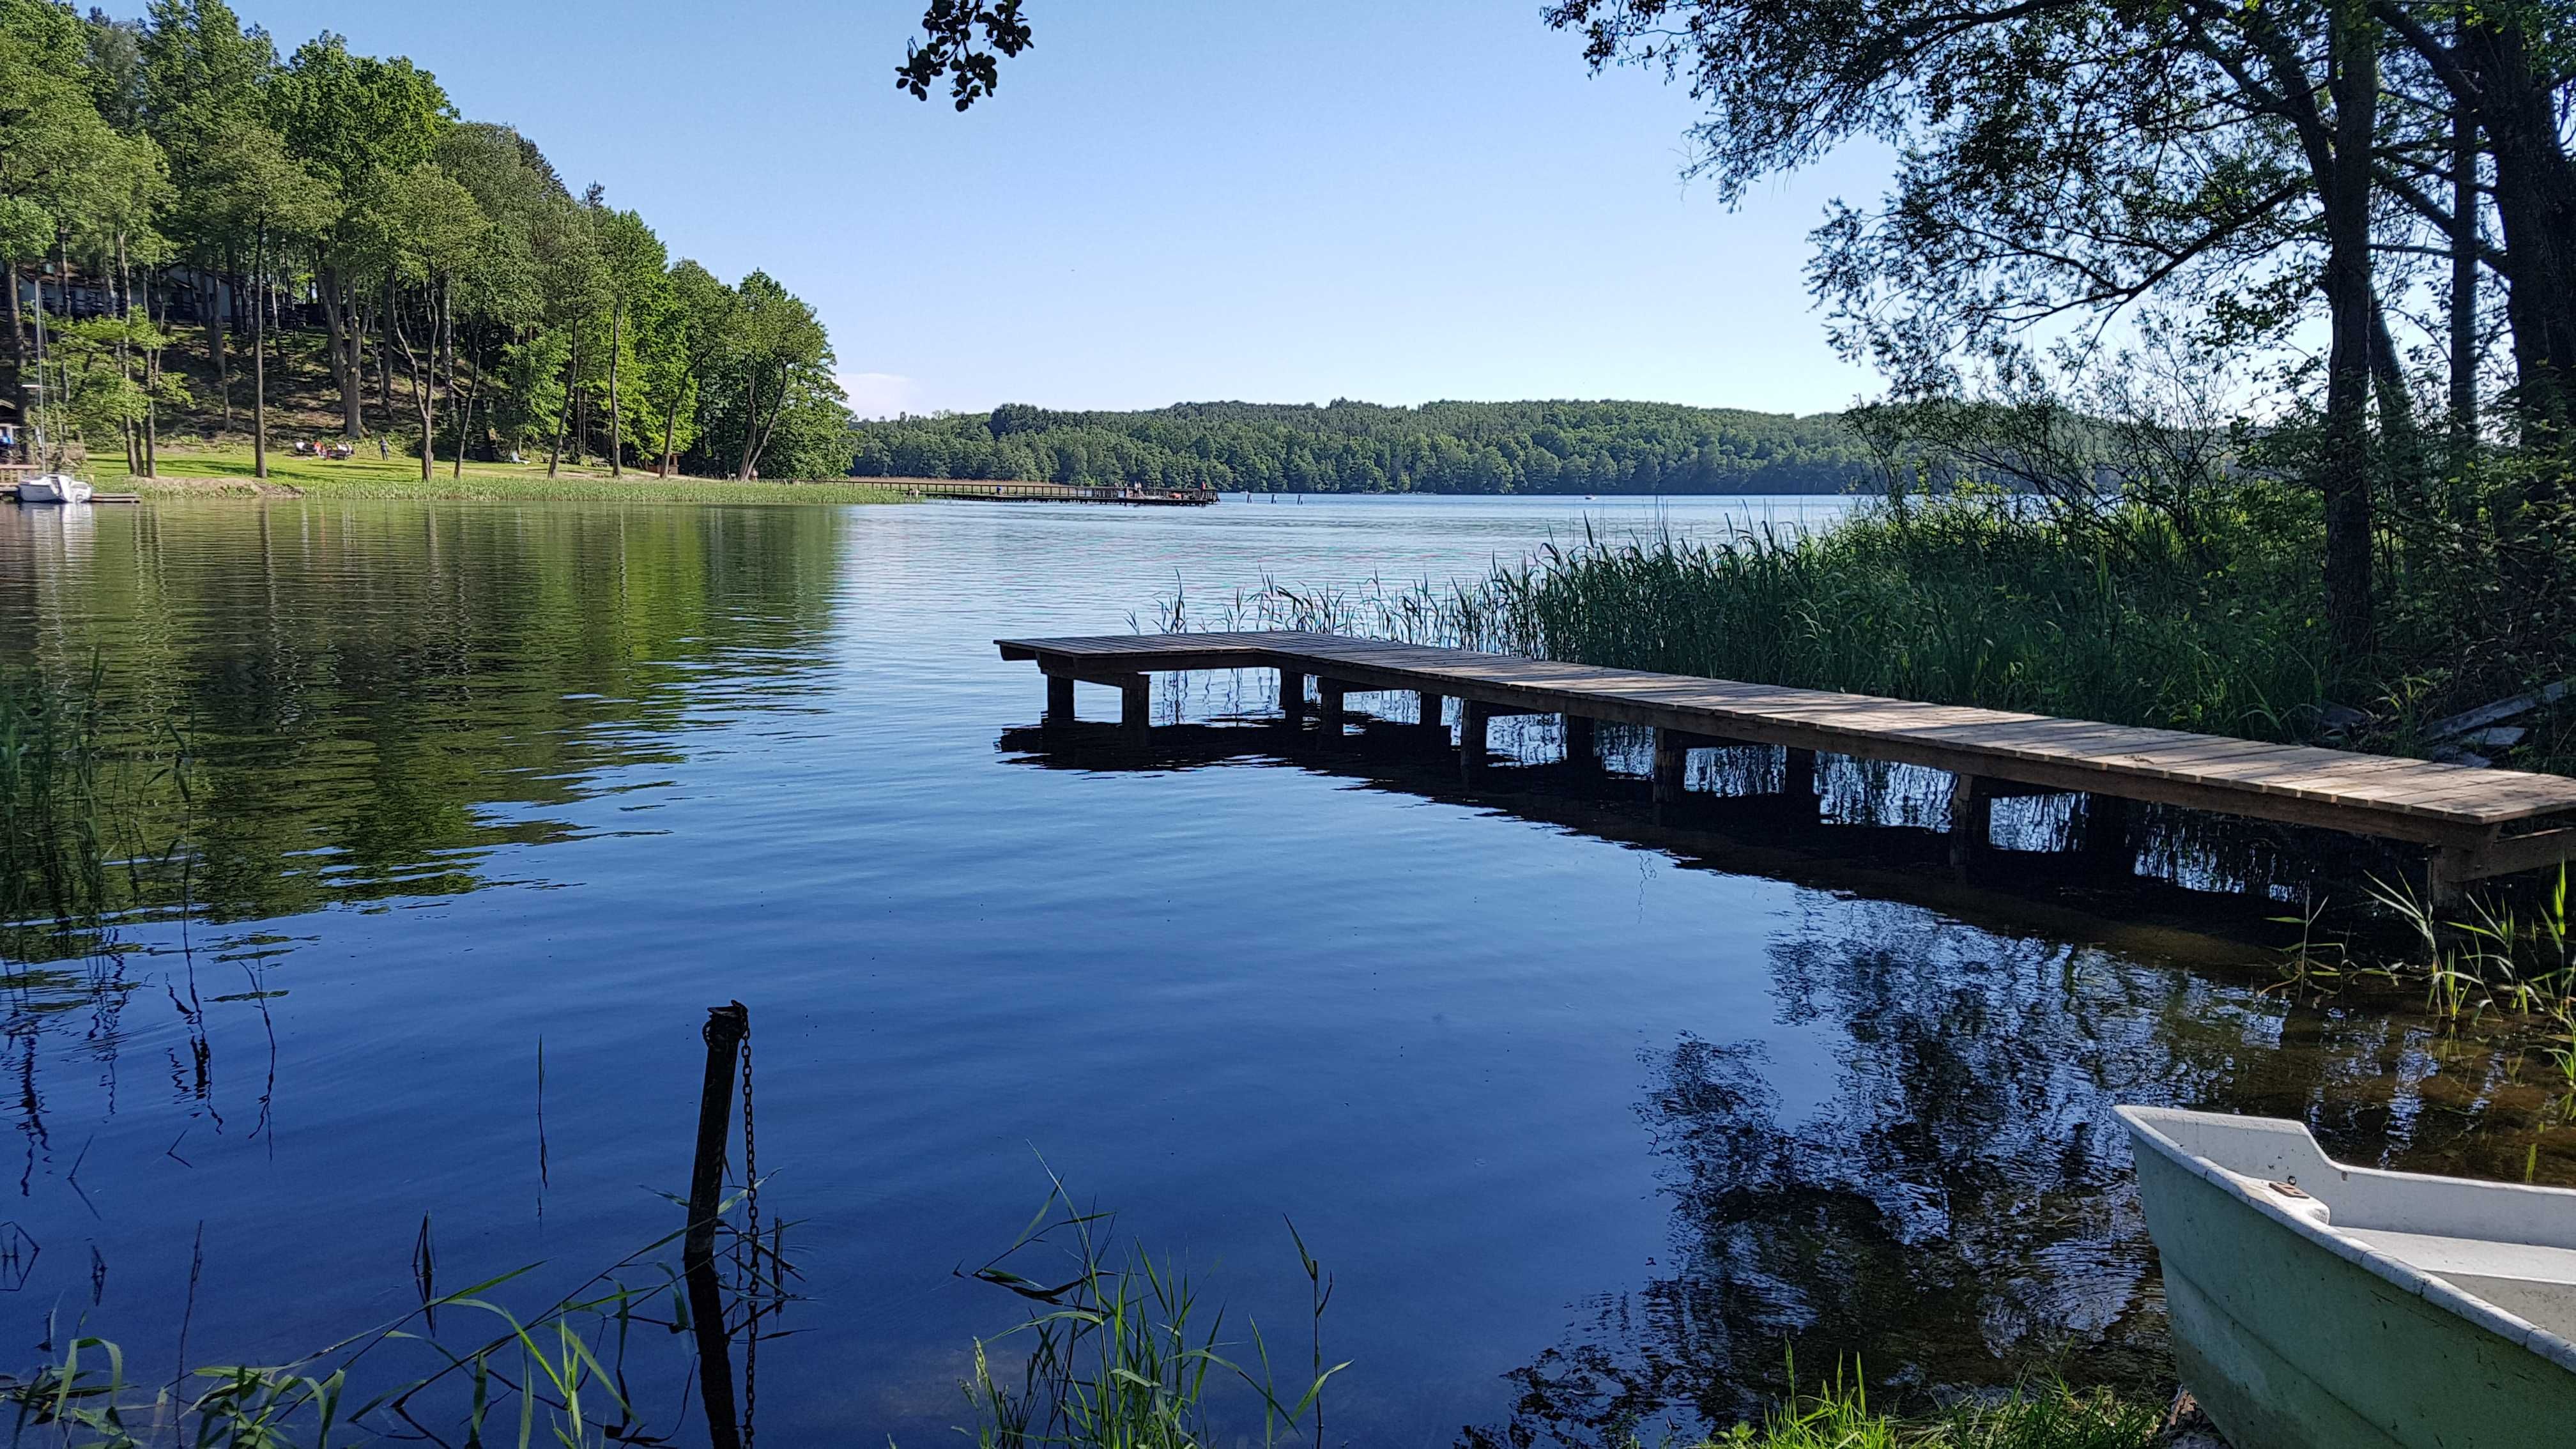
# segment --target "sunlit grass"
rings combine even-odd
[[[2020,1388],[2000,1399],[1966,1401],[1947,1412],[1926,1418],[1903,1418],[1872,1411],[1860,1376],[1840,1374],[1812,1390],[1795,1391],[1756,1423],[1741,1424],[1698,1449],[2148,1449],[2166,1418],[2163,1408],[2101,1390],[2080,1391],[2058,1382]]]
[[[745,482],[689,478],[659,479],[647,469],[629,468],[623,477],[612,477],[602,467],[565,467],[549,478],[544,463],[465,463],[459,475],[452,462],[442,461],[428,480],[419,477],[419,459],[397,452],[381,458],[369,444],[355,456],[338,460],[299,456],[284,448],[272,448],[268,460],[270,481],[316,497],[508,501],[866,504],[908,501],[896,491],[871,484],[840,480],[812,482]],[[255,461],[247,446],[230,445],[216,448],[165,447],[160,454],[158,479],[129,478],[116,458],[100,459],[96,482],[104,489],[155,493],[256,492]],[[208,482],[239,487],[209,489]]]

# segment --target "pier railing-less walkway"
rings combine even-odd
[[[1163,506],[1208,506],[1218,502],[1218,494],[1208,489],[1111,485],[1080,485],[1010,480],[881,478],[860,480],[926,498],[1006,502],[1092,502]]]
[[[1346,693],[1401,690],[1421,695],[1424,721],[1440,721],[1443,700],[1458,699],[1460,768],[1471,776],[1484,762],[1488,721],[1497,715],[1551,713],[1565,717],[1568,754],[1590,757],[1596,720],[1654,730],[1657,798],[1679,795],[1689,748],[1746,743],[1786,747],[1786,791],[1813,796],[1814,756],[1827,753],[1925,766],[1952,773],[1952,855],[1963,870],[1989,845],[1989,802],[2000,795],[2078,791],[2109,829],[2087,828],[2096,848],[2125,839],[2117,821],[2126,801],[2150,802],[2427,846],[2429,886],[2439,899],[2469,880],[2556,865],[2576,857],[2576,813],[2576,778],[2406,759],[1991,710],[1573,664],[1285,630],[997,640],[1003,659],[1035,661],[1048,680],[1048,719],[1071,720],[1077,680],[1122,689],[1124,723],[1141,731],[1150,723],[1149,675],[1157,672],[1277,668],[1286,710],[1304,709],[1306,679],[1316,680],[1321,726],[1339,732]]]

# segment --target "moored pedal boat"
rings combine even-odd
[[[2576,1191],[2345,1167],[2327,1158],[2303,1123],[2126,1105],[2118,1109],[2132,1131],[2140,1195],[2161,1262],[2179,1375],[2237,1449],[2479,1449],[2576,1443]]]
[[[59,504],[84,503],[91,499],[93,491],[90,484],[72,475],[61,473],[48,473],[27,477],[19,483],[17,491],[18,502],[32,504]]]

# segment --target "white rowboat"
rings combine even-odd
[[[2576,1442],[2576,1191],[2345,1167],[2327,1158],[2303,1123],[2126,1105],[2117,1109],[2132,1131],[2141,1199],[2162,1267],[2179,1376],[2236,1449],[2486,1449]]]
[[[75,504],[89,502],[93,493],[91,485],[72,475],[60,473],[49,473],[27,477],[19,483],[17,491],[18,502],[30,504]]]

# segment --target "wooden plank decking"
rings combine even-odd
[[[2403,759],[2009,712],[1606,668],[1295,631],[1009,639],[997,641],[1004,659],[1035,661],[1050,679],[1050,716],[1069,716],[1076,679],[1123,688],[1129,724],[1144,726],[1150,673],[1272,667],[1283,674],[1282,700],[1301,708],[1306,676],[1317,680],[1328,724],[1338,720],[1343,693],[1396,690],[1461,700],[1463,764],[1482,756],[1485,720],[1498,713],[1558,713],[1577,721],[1608,721],[1658,730],[1659,781],[1690,745],[1738,742],[1783,746],[1792,752],[1792,777],[1818,752],[1930,766],[1958,776],[1954,820],[1982,831],[1986,798],[2016,789],[2072,791],[2321,828],[2430,847],[2430,881],[2437,895],[2466,880],[2576,860],[2576,823],[2576,794],[2576,778]]]

